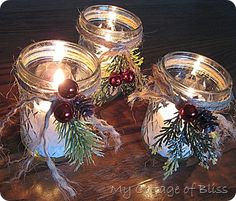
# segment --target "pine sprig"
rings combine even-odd
[[[109,84],[109,77],[102,78],[100,88],[98,92],[94,94],[93,99],[94,104],[99,105],[99,106],[103,104],[108,100],[112,100],[120,94],[127,95],[131,94],[136,88],[138,90],[143,88],[143,87],[147,81],[147,76],[141,74],[141,69],[140,69],[144,59],[141,55],[141,54],[138,48],[136,48],[131,51],[130,50],[129,58],[127,58],[127,54],[119,54],[110,58],[110,61],[107,65],[103,67],[106,72],[110,75],[112,73],[118,73],[123,72],[131,68],[135,73],[135,79],[134,83],[126,84],[128,83],[123,83],[119,86],[115,87]],[[134,65],[130,64],[131,60]]]
[[[182,121],[178,114],[176,116],[170,119],[164,121],[164,125],[166,126],[163,126],[160,132],[160,135],[155,136],[155,137],[153,138],[158,140],[152,145],[155,147],[161,147],[162,144],[167,145],[168,143],[168,141],[175,140],[177,139],[179,134],[181,133]]]
[[[144,61],[144,57],[141,56],[141,51],[140,53],[139,48],[137,48],[133,49],[130,53],[131,57],[131,59],[134,63],[135,65],[133,67],[136,75],[135,79],[135,83],[133,84],[136,84],[132,87],[135,88],[132,90],[136,90],[140,91],[144,88],[148,81],[148,77],[145,75],[141,73],[141,67]]]
[[[189,142],[188,144],[190,145],[192,150],[194,154],[199,160],[201,165],[207,169],[209,168],[209,165],[211,161],[213,165],[214,164],[217,162],[217,156],[216,151],[213,145],[213,140],[209,134],[198,130],[196,128],[192,123],[188,123],[187,125],[186,132],[187,138]]]
[[[59,138],[60,140],[64,139],[65,141],[65,157],[69,159],[69,163],[71,164],[75,164],[76,166],[75,170],[79,170],[77,169],[83,164],[85,159],[89,163],[93,163],[93,157],[92,159],[93,154],[97,155],[98,156],[103,156],[102,148],[103,146],[102,138],[95,134],[86,122],[83,122],[75,119],[67,123],[64,123],[56,122],[56,130],[59,134]]]
[[[167,162],[163,165],[163,170],[165,170],[164,179],[171,175],[178,169],[179,165],[179,160],[183,159],[191,154],[195,156],[199,161],[202,166],[208,169],[210,162],[215,165],[217,161],[217,156],[216,151],[213,145],[213,140],[209,134],[204,128],[200,129],[198,123],[196,127],[196,122],[188,122],[182,119],[179,114],[171,119],[164,121],[164,126],[160,132],[161,133],[153,138],[158,140],[156,141],[151,148],[153,153],[157,153],[153,150],[159,150],[163,144],[168,147],[168,158]],[[216,125],[215,118],[211,118],[207,121],[211,122],[211,126]],[[186,152],[184,155],[186,145],[190,147],[190,152]],[[207,117],[210,117],[209,113]]]
[[[116,97],[118,93],[117,94],[117,90],[119,90],[119,88],[117,87],[113,87],[113,86],[109,84],[109,82],[107,78],[103,78],[101,79],[100,90],[98,92],[93,95],[93,100],[94,104],[98,105],[99,106],[100,106],[106,102],[107,102],[108,99],[112,99]]]
[[[179,135],[177,139],[168,141],[167,145],[169,149],[168,154],[168,159],[165,163],[163,167],[164,172],[165,170],[164,176],[164,180],[170,176],[171,175],[178,170],[179,166],[179,159],[183,158],[183,149],[185,145],[183,137],[183,135]]]
[[[141,56],[141,51],[140,53],[139,48],[135,48],[129,53],[131,54],[131,58],[136,65],[136,66],[141,67],[141,65],[142,65],[144,61],[144,57]]]
[[[124,83],[120,86],[119,87],[119,91],[124,95],[128,95],[132,93],[134,91],[135,87],[135,83],[132,83],[128,84]]]
[[[108,71],[107,72],[111,73],[114,72],[118,72],[118,73],[122,70],[124,70],[128,68],[128,62],[124,55],[118,55],[114,56],[111,60],[111,62],[104,68]]]

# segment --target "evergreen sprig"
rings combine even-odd
[[[177,139],[168,141],[167,145],[169,149],[168,154],[168,159],[165,163],[163,167],[164,172],[165,170],[164,176],[164,180],[175,172],[176,172],[179,167],[179,159],[182,158],[183,158],[183,149],[185,144],[184,142],[183,135],[179,135]]]
[[[131,58],[136,65],[136,66],[141,67],[141,65],[142,65],[144,61],[144,57],[141,56],[141,51],[140,53],[139,48],[135,48],[129,53],[131,54]]]
[[[162,145],[168,146],[168,158],[167,162],[163,165],[163,170],[165,170],[164,179],[173,174],[179,167],[179,160],[183,159],[191,154],[198,158],[200,165],[208,169],[210,163],[215,164],[217,160],[217,156],[216,151],[213,145],[213,140],[209,134],[209,132],[205,132],[205,128],[200,129],[198,123],[196,127],[197,120],[193,122],[189,122],[182,119],[178,113],[176,116],[171,119],[164,121],[164,125],[159,135],[158,135],[153,138],[158,140],[153,144],[151,149],[156,150],[160,149]],[[211,122],[210,126],[216,125],[215,119],[212,115],[212,118],[209,118],[210,115],[208,115],[209,120],[207,121]],[[190,151],[184,154],[186,145],[190,147]],[[154,150],[152,153],[156,153]]]
[[[117,90],[119,90],[119,88],[117,87],[113,87],[113,86],[109,84],[109,82],[107,78],[102,78],[101,81],[100,88],[98,92],[94,94],[93,99],[94,104],[98,105],[99,106],[100,106],[106,102],[107,102],[108,99],[112,99],[116,97],[118,93],[117,94]]]
[[[108,72],[110,73],[115,72],[119,73],[122,69],[123,70],[127,69],[129,65],[127,60],[124,55],[118,55],[114,56],[112,59],[111,57],[111,62],[106,66],[104,67],[107,71]]]
[[[93,154],[97,155],[98,156],[103,156],[102,148],[103,144],[101,137],[100,137],[94,133],[90,126],[87,122],[83,122],[79,120],[75,119],[67,123],[64,123],[56,122],[56,130],[59,134],[59,138],[60,140],[64,139],[65,141],[65,157],[69,159],[69,163],[71,164],[75,164],[76,165],[75,170],[79,170],[77,169],[83,164],[85,159],[88,163],[93,163],[93,157],[92,159]]]
[[[211,161],[213,165],[214,164],[217,162],[217,156],[216,151],[213,145],[212,137],[208,133],[197,130],[195,125],[191,123],[188,123],[186,126],[186,133],[188,141],[188,145],[190,145],[194,155],[195,156],[199,159],[201,165],[207,169],[209,168],[209,165]]]
[[[140,48],[136,48],[132,50],[130,54],[131,54],[131,58],[132,60],[135,64],[134,69],[136,73],[135,81],[132,92],[134,90],[142,91],[143,87],[144,88],[148,81],[148,77],[145,75],[141,73],[140,74],[141,68],[141,67],[144,61],[144,57],[142,57],[140,52],[139,49]],[[128,92],[127,94],[129,94]]]
[[[115,87],[110,85],[109,83],[109,79],[108,77],[104,78],[102,78],[100,88],[98,92],[94,94],[93,98],[94,104],[99,105],[99,106],[105,103],[108,99],[112,99],[116,97],[116,96],[120,94],[127,95],[131,94],[135,89],[139,89],[143,88],[144,82],[148,81],[145,75],[141,74],[140,69],[144,59],[141,55],[141,54],[138,48],[136,48],[131,51],[130,52],[131,60],[134,62],[135,66],[133,66],[135,73],[135,82],[133,83],[128,84],[124,83],[122,85]],[[112,57],[110,62],[105,66],[104,67],[108,74],[110,74],[114,72],[119,73],[126,70],[130,68],[130,65],[128,60],[124,54],[119,54],[117,55]]]

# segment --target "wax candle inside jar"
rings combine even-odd
[[[166,78],[173,88],[174,92],[174,95],[178,96],[184,101],[190,102],[193,101],[198,102],[198,104],[210,103],[216,99],[220,100],[228,97],[228,93],[220,97],[220,90],[224,91],[226,81],[224,79],[224,74],[219,74],[220,70],[216,69],[220,65],[205,57],[192,53],[180,52],[176,52],[165,56],[159,64],[166,77]],[[151,146],[159,139],[158,135],[160,135],[162,129],[165,125],[165,120],[171,119],[179,114],[179,108],[177,109],[175,104],[167,101],[165,107],[161,104],[155,102],[151,102],[148,107],[145,119],[143,123],[142,132],[144,136],[144,140],[146,145]],[[163,142],[158,153],[164,157],[167,157],[169,149]],[[191,156],[191,150],[186,144],[183,148],[182,152],[185,157]],[[214,64],[216,66],[211,66]]]
[[[57,90],[59,85],[66,79],[64,78],[70,79],[74,79],[71,72],[71,68],[68,64],[61,62],[63,61],[65,52],[64,45],[62,42],[55,43],[55,47],[53,55],[53,59],[54,60],[39,64],[35,70],[35,75],[40,78],[44,80],[48,81],[52,83],[52,88]],[[43,127],[45,116],[51,105],[51,102],[42,100],[40,101],[34,102],[33,114],[37,113],[37,115],[30,115],[29,118],[33,129],[29,129],[29,136],[34,140],[39,136],[34,133],[39,133]],[[49,126],[45,134],[45,139],[46,137],[47,143],[51,146],[48,146],[48,152],[49,156],[54,157],[62,157],[64,154],[64,140],[60,141],[57,134],[55,126],[55,119],[52,115],[49,120]],[[38,155],[45,156],[43,144],[45,142],[41,142],[41,143],[37,148]]]
[[[35,101],[34,103],[33,112],[28,116],[32,128],[29,129],[28,134],[30,136],[31,140],[36,141],[39,136],[35,133],[40,133],[44,125],[45,116],[49,109],[50,109],[51,103],[52,102],[41,100],[39,101]],[[53,62],[46,62],[48,63],[40,64],[36,70],[36,75],[53,83],[53,88],[57,89],[59,85],[60,84],[64,81],[65,77],[66,77],[64,73],[68,66],[61,63],[60,64]],[[54,157],[60,157],[64,156],[64,140],[59,141],[58,137],[58,133],[56,132],[55,121],[55,117],[51,116],[49,120],[49,126],[47,130],[46,129],[45,137],[47,141],[47,144],[50,145],[47,149],[49,156]],[[39,155],[45,157],[44,146],[43,142],[38,146],[36,150]],[[36,115],[33,114],[38,114]]]

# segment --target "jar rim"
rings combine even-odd
[[[123,8],[117,6],[111,5],[104,5],[100,4],[96,5],[93,5],[88,7],[83,10],[82,11],[77,21],[77,26],[79,26],[79,19],[81,19],[87,23],[92,27],[95,29],[99,29],[99,30],[111,32],[119,35],[120,31],[114,31],[106,29],[103,28],[96,25],[95,25],[85,18],[85,13],[91,9],[99,8],[102,7],[106,7],[108,12],[111,8],[111,10],[118,10],[123,12],[131,16],[136,20],[138,25],[137,27],[133,29],[127,30],[122,31],[122,32],[127,33],[139,32],[140,28],[142,32],[142,22],[140,18],[138,16],[131,12]]]
[[[80,84],[86,81],[99,74],[100,76],[100,70],[99,65],[100,63],[96,55],[89,51],[87,49],[80,45],[75,43],[63,40],[43,40],[30,44],[21,50],[21,51],[16,62],[16,76],[18,80],[23,78],[28,77],[33,79],[35,83],[41,82],[43,81],[48,86],[52,86],[53,82],[41,78],[37,76],[32,72],[27,69],[26,65],[24,65],[22,61],[24,57],[27,53],[35,47],[41,47],[39,46],[46,47],[47,45],[44,44],[52,44],[48,46],[53,46],[53,43],[60,42],[66,45],[70,48],[74,49],[80,53],[81,53],[91,58],[91,61],[94,63],[95,69],[89,76],[79,80],[75,80],[78,85],[80,86]],[[49,92],[54,92],[57,90],[50,87],[48,87],[42,90]],[[21,71],[26,75],[22,77],[22,73],[19,72]],[[33,83],[33,88],[37,88]],[[31,86],[33,82],[29,85]]]
[[[217,95],[225,93],[230,92],[229,96],[231,94],[233,83],[232,78],[230,74],[222,65],[215,61],[207,57],[197,53],[185,51],[174,51],[163,56],[163,57],[161,60],[161,67],[168,79],[170,79],[173,84],[177,86],[182,90],[186,90],[186,92],[189,88],[189,86],[184,85],[186,84],[181,83],[175,79],[167,69],[166,66],[166,61],[173,56],[180,56],[183,58],[196,58],[200,56],[203,60],[201,63],[211,64],[212,67],[215,67],[214,66],[220,69],[223,73],[227,81],[226,86],[222,89],[216,92],[214,91],[207,91],[198,89],[194,89],[194,92],[203,94],[207,95],[211,94],[212,95]]]

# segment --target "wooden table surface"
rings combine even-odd
[[[7,100],[5,94],[11,89],[13,78],[10,74],[13,65],[21,49],[32,42],[47,39],[62,39],[75,42],[79,39],[75,27],[75,23],[81,9],[93,4],[114,4],[130,10],[140,17],[144,26],[144,34],[143,55],[145,59],[145,68],[150,68],[151,64],[156,62],[160,57],[169,52],[177,50],[193,51],[207,56],[221,63],[231,74],[235,83],[236,79],[236,10],[233,4],[226,0],[131,0],[127,1],[69,0],[10,0],[2,5],[0,12],[0,90],[2,94],[0,102],[0,114],[3,118],[11,104],[14,108],[15,100],[12,93]],[[58,166],[68,178],[78,183],[72,185],[78,192],[77,200],[161,200],[166,201],[170,200],[223,201],[229,200],[233,197],[236,190],[236,146],[228,147],[217,165],[207,171],[199,166],[182,167],[178,172],[165,181],[161,180],[163,173],[162,168],[163,162],[145,163],[149,158],[142,142],[140,131],[140,127],[145,114],[146,105],[139,103],[131,113],[124,98],[119,98],[111,103],[104,105],[98,113],[121,133],[123,145],[120,151],[116,153],[112,150],[106,150],[105,158],[95,158],[96,165],[85,165],[77,172],[73,172],[73,168],[62,162]],[[62,201],[63,197],[56,186],[45,163],[39,162],[23,178],[9,182],[14,176],[19,168],[20,163],[10,163],[4,158],[0,159],[0,191],[5,199],[9,200],[52,201]],[[13,121],[13,126],[9,127],[4,131],[2,139],[5,145],[10,151],[6,152],[7,158],[13,161],[21,158],[23,149],[20,141],[19,130],[16,117]],[[14,87],[13,93],[17,92]]]

